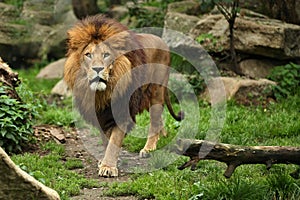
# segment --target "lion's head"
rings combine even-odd
[[[109,104],[111,95],[118,80],[125,77],[126,82],[121,89],[120,93],[125,92],[127,87],[134,81],[130,74],[130,70],[135,67],[145,63],[145,54],[134,33],[129,31],[127,27],[111,19],[109,19],[101,15],[96,15],[81,21],[68,31],[68,49],[64,72],[64,78],[69,87],[73,90],[75,99],[83,104],[89,104],[86,102],[92,95],[96,95],[95,101],[96,107],[103,108]],[[87,107],[87,105],[82,105],[82,107]]]

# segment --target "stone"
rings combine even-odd
[[[281,65],[285,63],[269,59],[245,59],[247,60],[242,60],[239,64],[239,69],[240,73],[248,77],[257,79],[258,78],[267,78],[273,68]]]
[[[188,34],[190,31],[196,24],[199,20],[199,18],[195,16],[190,16],[190,15],[172,12],[168,12],[165,17],[164,27],[167,29],[174,30],[180,32],[184,34]]]
[[[47,66],[40,70],[41,71],[37,74],[36,78],[53,79],[59,79],[63,77],[64,65],[64,64],[66,60],[65,58],[62,58],[58,60],[47,65]]]
[[[10,18],[16,18],[20,15],[19,14],[17,7],[12,5],[2,3],[1,1],[0,3],[0,17],[1,21],[6,20]]]
[[[70,1],[65,1],[61,0],[55,1],[54,0],[48,1],[44,0],[40,1],[31,0],[24,2],[24,6],[18,10],[16,7],[0,3],[0,55],[11,65],[18,67],[27,67],[27,65],[32,60],[41,59],[57,59],[65,56],[66,50],[66,40],[67,36],[66,32],[77,20],[73,13]]]
[[[109,13],[112,17],[113,18],[119,21],[120,21],[126,17],[129,13],[128,7],[127,9],[125,6],[121,6],[115,5],[109,10]]]
[[[185,1],[175,2],[168,4],[168,12],[173,12],[185,14],[190,15],[197,15],[201,14],[200,9],[200,3],[196,1],[192,0],[189,0]]]
[[[72,95],[72,93],[70,89],[69,89],[67,85],[64,81],[63,79],[61,80],[52,88],[51,93],[52,94],[61,95],[59,96],[64,96],[68,97]]]
[[[226,98],[228,100],[234,99],[238,101],[241,100],[245,101],[245,99],[249,98],[253,99],[257,98],[258,99],[262,97],[262,96],[267,90],[270,86],[276,85],[276,83],[267,79],[260,79],[256,80],[236,77],[220,77],[216,78],[212,78],[208,84],[210,86],[206,88],[206,89],[201,95],[202,98],[208,101],[210,101],[210,99],[215,99],[216,103],[219,95],[220,97],[224,96],[224,94],[218,94],[221,92],[225,92]],[[220,89],[219,85],[218,88],[215,83],[219,84],[220,79],[223,82],[224,86],[224,90],[220,90]],[[217,96],[211,97],[210,94],[212,94],[217,95]],[[215,92],[213,91],[218,90],[219,92]],[[220,99],[220,101],[222,100],[224,99]]]
[[[0,192],[0,199],[12,200],[19,199],[31,199],[52,200],[59,200],[60,198],[57,192],[41,183],[15,165],[8,155],[4,151],[0,146],[0,183],[1,187]]]
[[[281,21],[272,19],[254,18],[247,17],[238,17],[236,20],[234,32],[235,40],[234,42],[236,51],[242,53],[263,56],[280,60],[293,59],[300,59],[300,26],[292,24],[288,24]],[[224,17],[220,13],[215,15],[204,15],[190,31],[190,35],[194,38],[197,38],[200,34],[208,33],[215,37],[220,46],[221,46],[225,49],[229,50],[229,31],[228,24]]]
[[[237,18],[235,26],[236,26],[234,34],[235,34],[235,47],[238,51],[251,54],[264,56],[281,60],[287,59],[300,58],[300,26],[292,24],[288,24],[277,20],[267,19],[262,19],[248,18]]]

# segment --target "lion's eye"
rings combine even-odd
[[[103,54],[103,58],[108,58],[110,55],[111,54],[107,52]]]
[[[89,58],[92,58],[92,54],[88,52],[89,53],[85,53],[85,56]]]

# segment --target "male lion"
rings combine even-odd
[[[84,119],[93,125],[99,128],[106,150],[104,158],[99,163],[99,176],[110,177],[118,176],[117,163],[119,153],[125,134],[130,131],[134,124],[136,115],[147,109],[150,113],[150,127],[147,141],[144,147],[140,152],[140,156],[145,157],[149,151],[155,150],[158,139],[160,134],[166,135],[161,117],[165,101],[170,113],[178,122],[182,118],[180,113],[176,116],[171,106],[167,88],[166,88],[169,76],[170,57],[167,46],[159,37],[149,34],[137,34],[129,31],[127,27],[112,19],[99,15],[85,18],[68,31],[68,47],[67,58],[64,70],[64,79],[73,92],[75,103]]]

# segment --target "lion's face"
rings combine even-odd
[[[115,57],[114,53],[109,46],[104,43],[91,43],[84,49],[83,54],[82,68],[85,72],[86,73],[90,88],[93,91],[105,91],[111,75]]]

